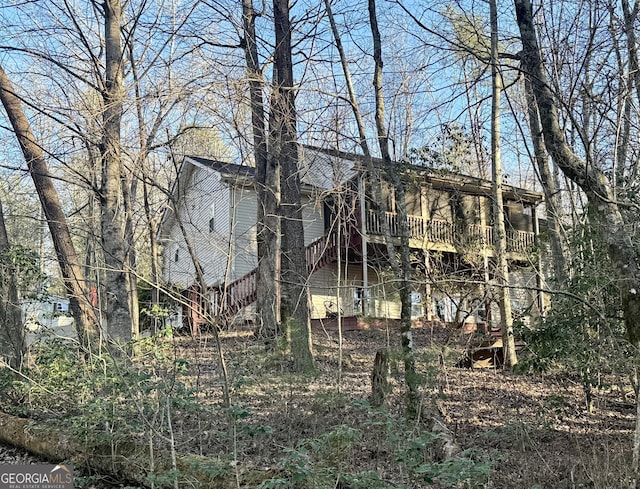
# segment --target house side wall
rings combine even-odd
[[[480,224],[480,209],[479,196],[475,195],[463,195],[460,200],[461,210],[463,216],[464,224],[467,225],[475,225]]]
[[[526,316],[535,317],[540,316],[537,303],[537,277],[535,271],[531,269],[516,269],[509,272],[509,282],[512,287],[511,292],[511,301],[514,314],[518,317]]]
[[[228,281],[232,281],[253,270],[257,265],[257,250],[256,231],[257,209],[257,197],[254,190],[249,187],[235,187],[232,192],[231,213],[233,244],[232,253],[233,259]],[[303,221],[305,237],[305,246],[325,235],[322,204],[311,196],[303,196]]]
[[[221,181],[219,173],[197,167],[181,193],[184,197],[177,203],[178,209],[176,219],[180,221],[184,227],[187,238],[199,262],[204,270],[206,285],[213,285],[222,280],[227,264],[229,244],[228,238],[230,229],[230,193],[226,184]],[[166,281],[186,289],[196,281],[194,264],[189,254],[183,234],[178,223],[173,222],[164,245],[163,277]]]
[[[533,232],[533,228],[532,217],[530,208],[525,208],[522,203],[510,201],[506,203],[505,207],[506,215],[506,228],[520,231]]]
[[[491,225],[492,221],[492,200],[487,196],[479,196],[480,213],[479,211],[480,222],[482,225],[487,226]]]
[[[417,216],[422,216],[422,208],[421,195],[420,188],[416,188],[415,186],[410,186],[405,194],[405,198],[407,213],[408,215]]]
[[[305,238],[304,241],[306,246],[317,239],[325,235],[323,212],[323,206],[321,201],[312,195],[310,196],[303,196],[302,209]]]
[[[493,220],[492,198],[490,196],[465,193],[460,190],[452,190],[426,186],[419,189],[411,189],[406,195],[407,213],[411,216],[421,216],[428,219],[453,223],[460,222],[466,225],[479,225],[490,226]],[[505,204],[505,216],[507,228],[518,231],[533,232],[531,210],[520,202],[508,200]],[[386,198],[392,202],[391,191],[387,189]]]
[[[337,263],[333,263],[315,272],[310,278],[311,310],[311,318],[314,319],[326,318],[328,313],[334,312],[338,312],[338,307],[343,316],[352,316],[361,314],[361,309],[357,307],[355,291],[362,287],[362,275],[360,266],[350,265],[348,268],[345,281],[345,273],[344,269],[340,270],[343,280],[339,288],[337,279],[338,271]]]
[[[427,218],[441,221],[452,222],[453,220],[452,206],[450,201],[451,197],[448,191],[430,188],[426,191],[427,203]]]
[[[317,319],[326,318],[329,312],[338,312],[338,304],[340,313],[344,316],[362,315],[362,270],[360,265],[348,265],[346,274],[343,266],[340,272],[342,278],[339,288],[337,279],[338,273],[337,263],[333,263],[314,273],[310,278],[311,310],[311,319]],[[398,292],[393,284],[380,282],[375,273],[370,270],[369,295],[370,299],[368,315],[374,317],[396,319],[400,318],[400,306]]]
[[[231,215],[233,243],[232,254],[233,258],[232,263],[232,268],[229,275],[229,281],[232,281],[244,275],[254,269],[257,265],[257,243],[256,239],[257,201],[257,197],[253,188],[237,186],[233,188],[233,197],[230,210]]]
[[[345,317],[362,315],[361,299],[362,271],[360,265],[349,265],[345,274],[344,266],[340,270],[342,279],[338,287],[338,265],[334,263],[315,272],[310,278],[311,318],[316,319],[328,318],[329,314],[339,312]],[[424,302],[428,299],[421,286],[417,286],[421,301],[415,308],[424,314],[427,308],[433,308],[435,316],[445,321],[455,321],[457,308],[460,308],[459,319],[465,319],[469,322],[483,321],[484,302],[477,300],[483,296],[480,289],[476,294],[434,291],[430,303]],[[398,293],[395,282],[388,281],[388,277],[380,276],[370,269],[369,298],[370,296],[368,315],[376,318],[399,319],[401,311]],[[536,306],[536,273],[530,269],[516,269],[510,273],[510,283],[512,287],[512,306],[515,313],[534,317],[539,315]],[[496,303],[493,303],[493,317],[499,317]],[[422,315],[416,313],[416,318]]]

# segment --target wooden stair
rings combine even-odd
[[[212,316],[226,315],[230,317],[236,314],[242,309],[252,304],[257,298],[257,268],[256,268],[225,286],[210,288],[211,298]],[[306,255],[307,267],[309,275],[338,259],[338,238],[336,233],[329,233],[310,243],[306,248]],[[193,323],[204,323],[204,318],[202,300],[196,300],[192,292],[189,298],[192,311],[188,312]],[[341,239],[344,248],[348,243],[346,238]]]

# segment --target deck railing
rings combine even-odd
[[[410,238],[422,239],[428,242],[447,244],[454,246],[476,243],[486,246],[493,246],[493,229],[487,226],[471,225],[462,228],[446,221],[425,219],[420,216],[408,216]],[[225,286],[209,288],[213,317],[223,313],[232,316],[245,307],[255,302],[257,294],[257,268]],[[306,257],[309,274],[336,260],[338,251],[338,238],[334,232],[316,239],[306,247]],[[507,230],[507,251],[524,252],[531,250],[535,240],[534,233],[512,230]],[[194,324],[199,321],[203,321],[206,307],[202,297],[196,297],[198,291],[194,290],[188,300],[197,306],[192,312]],[[367,214],[367,232],[373,235],[381,235],[382,231],[377,214],[370,210]],[[392,236],[398,236],[400,232],[397,214],[386,212],[386,219]],[[348,241],[355,236],[343,235],[341,241],[345,250],[349,245]]]
[[[216,316],[222,313],[233,315],[256,300],[257,296],[257,268],[235,280],[224,287],[215,287],[211,289],[211,299],[212,315]],[[335,232],[321,237],[306,246],[306,256],[308,271],[310,273],[327,265],[337,259],[337,236]],[[346,237],[342,240],[346,245]]]
[[[225,287],[216,287],[211,289],[211,299],[212,315],[216,316],[224,312],[230,315],[236,314],[239,310],[255,302],[257,293],[257,269],[255,269],[230,283]]]
[[[462,226],[446,221],[434,219],[427,219],[420,216],[407,216],[410,238],[419,239],[432,243],[445,244],[454,246],[475,243],[485,246],[493,246],[493,228],[489,226],[483,226],[475,224]],[[535,242],[535,234],[531,232],[512,230],[507,230],[507,250],[514,252],[526,252],[531,250]],[[374,235],[382,235],[382,227],[376,212],[369,210],[367,214],[366,224],[368,233]],[[397,213],[386,212],[385,216],[391,235],[400,236],[400,228]]]

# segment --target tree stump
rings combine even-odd
[[[385,396],[390,392],[389,377],[390,373],[389,360],[389,355],[386,349],[376,351],[372,373],[372,383],[371,404],[376,407],[381,407],[384,403]]]

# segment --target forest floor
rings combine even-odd
[[[68,416],[61,411],[62,402],[45,412],[35,401],[29,406],[30,415],[42,419],[76,416],[70,425],[115,426],[129,424],[120,430],[128,440],[139,436],[142,447],[148,438],[142,424],[153,430],[157,450],[168,450],[172,444],[177,454],[198,454],[218,462],[214,470],[233,487],[251,488],[354,489],[444,487],[511,489],[629,488],[629,472],[636,401],[624,386],[612,385],[596,391],[593,412],[587,411],[580,379],[555,374],[512,373],[493,368],[475,369],[455,367],[470,336],[435,322],[412,331],[425,413],[435,403],[463,452],[450,461],[439,458],[439,438],[433,435],[426,415],[418,422],[404,419],[405,391],[403,364],[399,350],[400,332],[393,328],[344,332],[341,349],[337,331],[314,331],[315,371],[307,374],[293,374],[287,357],[271,352],[248,331],[225,331],[218,336],[226,365],[229,407],[224,406],[225,383],[215,336],[206,333],[199,337],[175,336],[152,341],[135,363],[141,377],[134,377],[126,392],[133,392],[132,385],[138,386],[133,403],[116,394],[118,405],[132,407],[128,415],[109,420],[109,406],[95,386],[81,392],[94,392],[94,397]],[[371,374],[376,351],[389,348],[391,389],[382,409],[373,408],[368,401],[371,391]],[[28,460],[21,452],[0,447],[0,464]],[[100,475],[83,479],[78,487],[107,487]],[[147,417],[143,423],[136,418],[138,411]],[[148,383],[153,376],[162,388]],[[76,387],[87,383],[73,378]]]
[[[463,463],[439,461],[426,427],[403,420],[405,387],[399,352],[399,331],[379,329],[344,332],[342,343],[342,366],[339,370],[339,340],[337,332],[314,331],[316,373],[304,376],[290,374],[286,362],[266,353],[264,345],[247,333],[222,333],[221,342],[227,366],[235,422],[233,440],[215,437],[226,429],[222,418],[211,422],[205,433],[210,438],[196,437],[201,451],[219,453],[229,449],[228,440],[233,442],[233,457],[240,466],[249,465],[275,475],[269,487],[289,487],[282,479],[303,481],[297,487],[357,488],[392,487],[414,488],[429,487],[544,488],[616,488],[627,486],[635,411],[634,399],[618,385],[596,391],[593,411],[588,413],[580,379],[550,374],[515,374],[491,368],[473,369],[455,367],[469,337],[437,323],[414,330],[414,342],[423,402],[434,400],[463,451]],[[192,359],[190,371],[204,401],[218,407],[222,401],[221,375],[213,338],[204,337],[198,340],[183,337],[176,340],[181,354]],[[367,401],[371,390],[371,374],[376,351],[387,346],[391,352],[391,394],[387,397],[384,411],[372,409]]]

